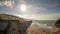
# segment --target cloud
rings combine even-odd
[[[10,1],[4,0],[6,1],[0,1],[0,6],[2,6],[13,7],[14,3],[14,1],[8,0]]]
[[[55,12],[53,13],[53,11],[51,11],[51,14],[49,10],[45,8],[46,7],[36,6],[36,5],[28,5],[28,4],[26,4],[27,5],[27,7],[28,8],[27,11],[25,13],[22,13],[22,15],[19,14],[21,13],[20,9],[18,11],[17,8],[13,8],[16,9],[17,12],[14,11],[13,13],[19,13],[18,15],[24,18],[28,18],[28,19],[35,19],[35,20],[54,20],[60,18],[60,14],[59,13],[55,13]],[[9,6],[12,7],[14,3],[14,1],[5,1],[3,3],[5,6],[9,7]],[[24,2],[24,1],[21,1],[21,2]],[[46,14],[47,12],[48,14]],[[1,2],[0,3],[1,4]],[[12,3],[13,2],[13,3]],[[20,6],[20,5],[19,5]],[[20,7],[19,7],[20,8]],[[19,11],[19,12],[18,12]]]
[[[52,12],[50,13],[55,12],[59,12],[60,8],[59,9],[60,5],[60,1],[58,0],[53,1],[55,0],[27,0],[28,5],[32,5],[32,7],[33,7],[31,11],[34,12],[35,11],[39,13],[41,12],[39,11],[44,12],[45,10],[46,14],[48,12]],[[33,10],[36,8],[41,8],[39,9]],[[30,9],[29,8],[29,10],[30,10]]]
[[[42,14],[44,15],[36,14],[26,14],[20,15],[21,17],[29,19],[41,20],[55,20],[60,19],[60,13],[56,13],[52,14]]]
[[[32,5],[27,5],[26,3],[27,9],[26,13],[29,14],[33,14],[34,13],[39,14],[39,13],[48,11],[46,8],[42,7],[40,7]]]
[[[0,6],[3,6],[1,0],[0,2]]]
[[[49,1],[49,0],[34,0],[32,1],[32,0],[27,0],[26,2],[25,0],[16,0],[16,4],[14,5],[15,1],[14,0],[12,1],[12,0],[8,0],[8,1],[6,0],[5,1],[2,1],[2,2],[0,1],[0,6],[7,6],[7,7],[13,7],[13,5],[14,5],[14,8],[12,8],[12,10],[11,11],[13,11],[13,12],[11,12],[12,14],[18,14],[20,16],[24,18],[28,18],[28,19],[36,19],[36,20],[54,20],[60,18],[60,14],[59,14],[60,12],[58,11],[59,9],[57,9],[55,7],[57,7],[58,6],[59,7],[59,5],[60,5],[58,1],[52,1],[53,0]],[[22,4],[26,4],[27,5],[27,11],[23,13],[20,11],[20,9],[17,8],[20,8],[20,4],[22,3]],[[7,9],[9,9],[7,8],[6,10],[6,13],[10,13],[10,11],[7,12]],[[5,9],[4,10],[2,9],[2,11],[4,11],[5,14],[5,11],[4,11]],[[18,7],[16,8],[16,6]],[[53,8],[51,9],[51,8]],[[19,4],[19,5],[18,4]],[[18,6],[17,5],[18,5]]]

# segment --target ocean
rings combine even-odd
[[[52,29],[55,23],[55,20],[33,20],[33,22],[30,27],[34,29]]]
[[[33,20],[33,23],[45,24],[47,24],[49,26],[53,26],[55,24],[55,20]]]

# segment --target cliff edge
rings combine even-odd
[[[27,21],[27,20],[20,17],[19,17],[12,15],[4,14],[0,14],[0,33],[3,34],[27,34],[27,31],[26,33],[27,28],[31,25],[32,21],[30,20],[31,21]]]

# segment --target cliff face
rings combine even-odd
[[[26,32],[27,28],[31,25],[32,21],[26,21],[25,19],[11,15],[4,14],[0,14],[0,33],[4,33],[3,32],[7,34],[28,34]]]

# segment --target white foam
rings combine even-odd
[[[30,27],[34,28],[35,29],[52,29],[52,26],[49,26],[46,24],[34,23],[32,23]]]

